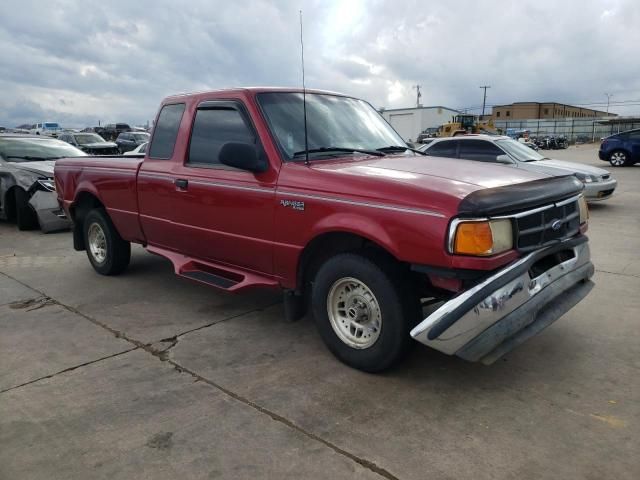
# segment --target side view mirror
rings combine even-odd
[[[508,155],[504,154],[500,155],[499,154],[496,158],[496,161],[499,163],[508,164],[512,164],[513,163]]]
[[[221,148],[219,154],[219,160],[222,164],[244,170],[256,173],[260,173],[264,172],[268,169],[268,165],[265,159],[260,157],[256,148],[253,144],[237,142],[226,142]]]

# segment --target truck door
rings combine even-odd
[[[221,147],[227,142],[241,142],[255,144],[260,155],[264,153],[259,137],[243,104],[238,101],[204,101],[197,106],[183,162],[175,162],[175,189],[172,196],[174,223],[179,224],[181,233],[177,246],[179,251],[194,257],[251,269],[264,273],[273,273],[273,252],[276,173],[271,170],[258,174],[238,169],[221,164],[218,157]]]

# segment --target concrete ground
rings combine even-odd
[[[110,278],[94,274],[84,253],[72,251],[70,233],[18,232],[14,226],[0,223],[0,479],[326,478],[449,479],[631,479],[640,477],[640,256],[640,167],[610,169],[620,182],[615,197],[592,207],[590,233],[597,283],[589,297],[548,329],[490,367],[464,362],[417,345],[405,363],[383,375],[368,375],[343,366],[324,348],[309,318],[293,324],[285,323],[279,296],[264,292],[232,296],[175,277],[168,262],[135,247],[130,269],[122,276]],[[550,153],[557,157],[605,167],[591,146]]]

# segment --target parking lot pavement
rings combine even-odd
[[[637,478],[640,467],[640,346],[639,342],[640,272],[636,251],[640,245],[640,167],[613,169],[597,159],[593,146],[550,152],[552,156],[609,168],[620,183],[616,196],[591,208],[590,244],[597,269],[593,293],[555,324],[490,367],[467,363],[417,345],[405,363],[382,375],[369,375],[344,367],[326,351],[309,318],[286,324],[278,295],[266,292],[229,296],[175,277],[168,262],[135,248],[131,269],[120,277],[106,278],[93,273],[84,253],[72,251],[69,233],[43,235],[0,224],[0,443],[0,478],[342,478],[519,478]]]

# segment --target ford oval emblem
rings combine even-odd
[[[562,220],[556,220],[553,220],[551,224],[551,229],[554,231],[559,231],[561,228],[563,224]]]

